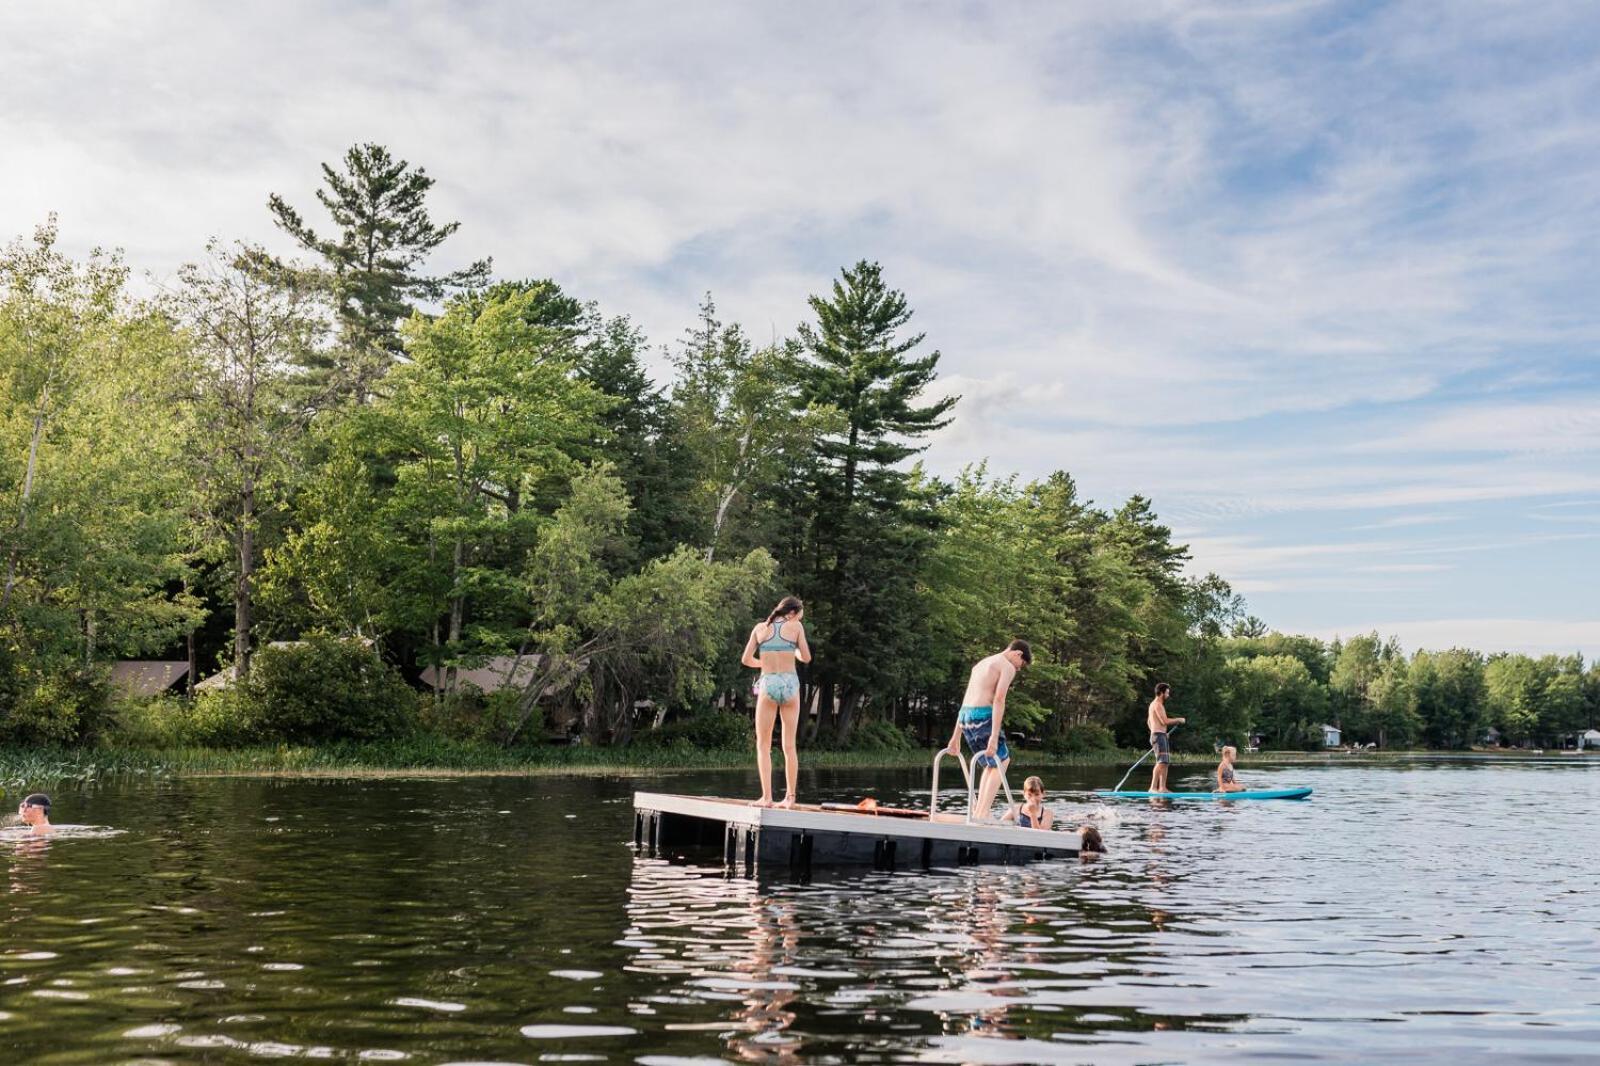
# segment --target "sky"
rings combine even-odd
[[[1600,19],[1584,4],[1542,2],[824,3],[187,3],[14,0],[0,11],[0,240],[25,234],[55,211],[68,251],[119,246],[135,269],[165,279],[216,235],[287,249],[265,210],[272,191],[311,213],[320,167],[356,142],[381,142],[434,176],[434,217],[462,222],[434,263],[442,271],[491,255],[499,277],[549,276],[609,314],[629,314],[658,346],[677,341],[705,292],[758,340],[790,334],[844,264],[877,259],[942,357],[938,390],[961,395],[955,423],[932,442],[924,461],[946,475],[974,462],[1031,479],[1064,468],[1104,507],[1142,493],[1193,551],[1193,571],[1221,573],[1272,628],[1327,637],[1377,631],[1415,647],[1600,654],[1600,312]]]

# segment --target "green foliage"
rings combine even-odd
[[[188,747],[192,746],[235,747],[255,740],[254,722],[237,686],[228,689],[199,692],[192,700],[166,694],[150,697],[117,699],[113,709],[115,723],[105,740],[109,743],[147,749]]]
[[[172,386],[183,366],[181,338],[163,317],[132,301],[123,290],[127,272],[118,259],[97,254],[80,264],[58,252],[53,218],[27,241],[17,240],[0,249],[0,736],[14,740],[87,740],[100,728],[107,705],[103,666],[108,660],[158,649],[198,623],[198,604],[182,587],[186,484],[178,454],[188,410]]]
[[[700,310],[700,322],[689,331],[674,360],[675,371],[670,414],[683,464],[691,475],[679,504],[692,524],[689,528],[713,559],[719,549],[735,553],[766,543],[782,522],[780,488],[793,468],[805,461],[820,434],[840,429],[837,410],[802,393],[800,357],[793,344],[756,349],[738,325],[725,325],[716,318],[715,304],[707,297]]]
[[[228,747],[239,746],[254,742],[258,739],[255,717],[255,707],[242,687],[232,686],[227,688],[196,693],[189,707],[187,720],[179,725],[179,735],[187,738],[186,742],[198,745]]]
[[[694,463],[681,425],[661,391],[652,382],[643,359],[647,346],[643,335],[625,316],[602,321],[592,306],[580,317],[576,371],[579,379],[610,401],[599,417],[599,438],[591,452],[599,460],[610,463],[623,481],[630,503],[628,533],[633,549],[631,564],[666,554],[682,543],[702,544],[699,522],[690,501],[695,481]]]
[[[849,739],[849,750],[865,752],[908,752],[922,748],[905,729],[880,719],[860,723],[853,731]]]
[[[0,647],[0,742],[15,744],[79,743],[95,740],[106,721],[110,705],[110,694],[103,671],[72,662],[17,654],[18,649]]]
[[[1452,749],[1466,748],[1475,743],[1484,731],[1486,698],[1484,660],[1479,653],[1458,649],[1435,653],[1419,650],[1412,659],[1410,670],[1410,685],[1424,741],[1429,747]]]
[[[926,635],[917,682],[959,696],[971,663],[1004,647],[1014,637],[1025,636],[1035,645],[1035,665],[1021,674],[1007,702],[1006,725],[1029,729],[1044,720],[1051,706],[1069,705],[1069,684],[1082,679],[1081,667],[1066,645],[1080,630],[1078,618],[1058,606],[1071,576],[1054,565],[1046,542],[1051,532],[1032,494],[1036,487],[1020,488],[1015,478],[993,479],[982,465],[966,469],[937,503],[938,523],[919,588]]]
[[[1024,487],[1014,479],[991,478],[982,466],[965,470],[938,498],[936,532],[920,590],[927,633],[918,683],[928,686],[930,704],[959,697],[972,662],[1021,634],[1035,646],[1035,665],[1023,672],[1008,702],[1007,721],[1032,729],[1054,720],[1064,727],[1092,722],[1127,732],[1130,744],[1143,742],[1145,704],[1157,678],[1176,685],[1185,711],[1199,724],[1183,734],[1184,741],[1200,745],[1213,731],[1230,725],[1220,704],[1224,659],[1221,635],[1239,608],[1238,599],[1220,578],[1181,579],[1184,553],[1142,500],[1109,514],[1079,499],[1073,479],[1063,471]]]
[[[1485,703],[1491,722],[1512,744],[1533,741],[1555,745],[1565,734],[1582,730],[1589,720],[1581,659],[1576,656],[1561,657],[1550,655],[1535,659],[1525,655],[1499,655],[1490,657],[1484,669]]]
[[[1325,643],[1314,638],[1271,631],[1251,636],[1236,635],[1223,642],[1222,649],[1228,657],[1254,657],[1262,655],[1286,655],[1300,660],[1319,683],[1328,684],[1336,656]]]
[[[747,769],[752,758],[748,744],[708,750],[687,744],[658,747],[537,746],[510,748],[419,734],[389,741],[324,743],[313,745],[274,744],[227,748],[194,746],[155,748],[122,746],[0,748],[0,784],[8,788],[36,788],[53,782],[162,777],[192,774],[253,774],[362,777],[413,774],[419,769],[435,774],[491,772],[535,776],[545,774],[606,774],[685,769]],[[921,748],[906,752],[807,750],[804,756],[807,768],[860,767],[904,767],[926,772],[927,752]],[[1112,752],[1055,759],[1056,764],[1125,766],[1126,753]],[[1206,755],[1204,766],[1214,765],[1214,756]],[[1023,765],[1035,765],[1025,753]]]
[[[1346,741],[1369,741],[1386,748],[1391,742],[1405,743],[1418,732],[1421,724],[1414,711],[1414,697],[1409,684],[1409,669],[1396,640],[1383,641],[1375,632],[1353,637],[1332,653],[1333,663],[1328,679],[1332,713],[1340,720]]]
[[[467,683],[454,691],[431,698],[425,696],[418,700],[418,721],[422,732],[453,741],[507,745],[520,726],[525,741],[534,742],[542,740],[542,727],[537,708],[524,721],[520,691],[509,688],[486,694]]]
[[[639,734],[635,737],[632,746],[644,750],[670,749],[688,751],[715,751],[750,750],[753,745],[753,725],[748,717],[720,710],[706,710],[701,712],[679,717],[656,729]]]
[[[178,697],[163,694],[152,697],[131,698],[116,700],[113,707],[114,724],[108,739],[115,743],[138,747],[176,747],[194,743],[194,739],[183,726],[189,710],[188,702]]]
[[[272,518],[288,496],[294,476],[295,442],[303,422],[290,403],[288,376],[294,362],[319,344],[322,332],[317,295],[282,274],[259,247],[210,243],[206,262],[180,267],[180,287],[168,300],[166,310],[184,325],[189,342],[183,369],[191,415],[184,443],[184,463],[193,482],[186,508],[193,517],[188,538],[195,554],[217,568],[214,576],[228,583],[235,617],[232,665],[241,676],[248,673],[254,642],[256,572]]]
[[[626,552],[625,531],[629,508],[623,484],[607,467],[582,471],[572,482],[570,496],[542,531],[524,574],[534,610],[526,645],[540,656],[541,666],[526,688],[525,706],[530,714],[539,701],[568,701],[578,706],[584,734],[591,739],[625,742],[631,733],[634,701],[644,699],[676,707],[697,705],[713,694],[717,660],[728,653],[735,637],[729,620],[751,614],[756,595],[771,585],[775,567],[770,555],[759,549],[734,562],[715,562],[686,545],[631,572],[616,573],[616,557]]]
[[[268,646],[258,653],[250,678],[240,687],[239,702],[245,730],[252,739],[297,742],[379,739],[401,735],[415,727],[416,697],[397,672],[359,641],[314,637],[300,643]]]
[[[1247,713],[1255,728],[1265,732],[1273,748],[1315,748],[1321,746],[1320,727],[1328,711],[1328,690],[1319,684],[1301,660],[1286,654],[1229,658],[1224,704]],[[1245,738],[1241,736],[1221,738],[1237,744]]]
[[[1113,733],[1104,725],[1092,721],[1069,725],[1047,740],[1047,750],[1054,755],[1077,755],[1115,750],[1117,746]]]
[[[456,300],[437,319],[414,318],[406,327],[408,362],[395,368],[386,381],[388,394],[339,423],[328,433],[329,459],[297,500],[297,522],[280,549],[269,554],[262,590],[298,626],[419,646],[418,660],[444,670],[444,691],[454,690],[455,670],[516,649],[529,622],[526,586],[519,572],[576,469],[575,454],[589,448],[609,401],[575,375],[571,329],[545,321],[552,297],[547,283],[532,283]]]

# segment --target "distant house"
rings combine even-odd
[[[481,667],[455,670],[457,685],[471,685],[484,694],[494,693],[504,688],[525,688],[533,678],[543,659],[540,654],[520,656],[502,656],[490,658]],[[428,667],[421,672],[420,680],[431,688],[441,688],[446,684],[450,671],[442,667]]]
[[[1322,732],[1322,739],[1323,747],[1328,748],[1338,747],[1341,742],[1341,731],[1338,727],[1326,724],[1322,724],[1320,728]]]
[[[121,661],[112,666],[110,681],[113,687],[122,695],[134,697],[148,697],[171,691],[188,675],[188,663],[184,661]]]
[[[1591,728],[1577,736],[1577,746],[1579,751],[1589,748],[1600,749],[1600,729]]]
[[[231,687],[234,681],[235,673],[235,666],[229,665],[219,672],[196,683],[194,687],[195,692],[221,691]]]

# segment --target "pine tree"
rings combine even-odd
[[[934,520],[933,502],[910,493],[910,473],[897,465],[927,447],[914,442],[948,424],[957,396],[919,405],[922,394],[935,377],[940,352],[912,357],[925,335],[903,333],[913,314],[903,294],[886,286],[879,264],[863,261],[842,271],[828,298],[813,296],[808,300],[817,320],[799,329],[804,355],[799,370],[802,402],[813,408],[834,408],[839,416],[838,428],[819,439],[804,508],[810,531],[798,580],[816,609],[821,707],[826,715],[838,708],[832,728],[838,740],[847,738],[861,700],[869,694],[888,696],[906,676],[917,603],[916,580]]]
[[[277,224],[301,246],[322,260],[317,272],[332,292],[340,326],[340,347],[312,355],[312,377],[327,399],[335,397],[364,401],[402,348],[397,324],[412,313],[417,302],[439,300],[452,290],[482,286],[488,279],[491,260],[480,260],[465,269],[437,276],[420,272],[425,260],[460,227],[458,222],[435,225],[424,202],[435,181],[421,168],[393,158],[387,148],[371,143],[353,146],[344,154],[342,171],[323,163],[324,187],[315,194],[339,230],[336,238],[320,235],[280,196],[272,193],[267,204]]]

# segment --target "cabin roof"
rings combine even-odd
[[[129,660],[115,663],[112,667],[110,679],[112,685],[124,694],[134,696],[151,696],[169,690],[188,674],[188,663],[184,661],[161,661]]]
[[[534,654],[520,656],[499,656],[490,658],[480,667],[458,669],[456,673],[458,684],[470,684],[486,694],[495,692],[507,687],[518,688],[525,687],[532,679],[543,660],[541,655]],[[447,668],[429,667],[423,670],[420,676],[423,683],[431,686],[444,683]]]

